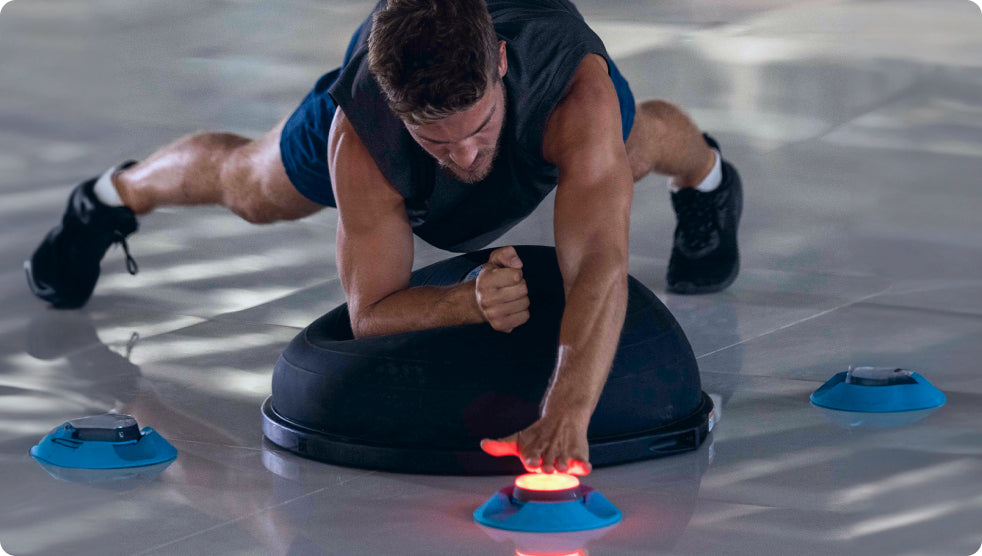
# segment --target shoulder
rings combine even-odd
[[[585,56],[577,68],[566,90],[557,106],[561,106],[565,103],[588,101],[608,91],[616,93],[609,75],[609,69],[606,59],[601,55],[593,53]]]
[[[598,54],[589,54],[581,61],[566,90],[560,99],[546,124],[542,149],[543,155],[547,161],[556,164],[563,158],[563,152],[569,149],[604,143],[608,139],[620,141],[620,113],[617,94],[609,75],[607,60]]]
[[[403,195],[395,189],[381,171],[375,160],[341,108],[336,112],[328,137],[327,158],[333,189],[339,212],[349,215],[352,211],[361,212],[370,211],[370,207],[403,205]]]

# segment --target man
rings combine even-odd
[[[412,233],[440,248],[466,252],[485,246],[524,218],[555,186],[555,242],[566,294],[556,365],[537,423],[504,439],[481,441],[488,454],[520,456],[528,470],[590,473],[586,430],[613,360],[626,310],[629,222],[634,183],[653,171],[669,176],[678,220],[668,272],[668,289],[681,293],[707,293],[727,287],[738,273],[736,230],[743,202],[738,172],[720,157],[717,145],[674,105],[653,99],[635,107],[632,94],[599,40],[568,0],[392,0],[380,3],[351,40],[343,69],[324,75],[294,113],[257,141],[218,132],[184,137],[137,164],[129,161],[75,188],[62,225],[52,230],[26,266],[33,292],[58,307],[80,307],[91,295],[105,250],[137,229],[135,217],[167,204],[221,204],[252,223],[301,218],[329,205],[338,208],[337,262],[356,337],[483,322],[506,334],[529,319],[529,302],[518,256],[510,246],[495,250],[476,278],[451,287],[408,287],[413,258]],[[131,273],[137,269],[126,251]]]

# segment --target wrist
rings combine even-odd
[[[588,423],[592,415],[595,406],[588,400],[581,397],[577,398],[563,396],[551,391],[547,396],[542,406],[541,413],[541,418],[556,418],[583,423]]]
[[[476,280],[470,280],[459,284],[455,288],[457,303],[465,319],[468,324],[479,324],[487,321],[478,303],[476,291]]]

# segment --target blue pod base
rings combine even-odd
[[[35,459],[39,464],[49,475],[58,480],[86,485],[97,488],[116,491],[124,491],[148,485],[157,480],[164,470],[170,466],[174,460],[145,466],[111,469],[95,469],[73,468],[51,465],[40,459]]]
[[[177,449],[151,428],[137,429],[135,420],[127,416],[107,415],[80,419],[65,423],[52,431],[30,450],[30,454],[41,463],[65,468],[88,469],[117,469],[147,466],[173,461],[177,456]],[[112,426],[113,421],[125,421],[126,426]]]
[[[839,372],[811,394],[810,399],[814,405],[834,410],[870,413],[882,413],[916,411],[939,407],[947,401],[944,394],[916,372],[910,373],[910,382],[884,385],[851,384],[847,382],[848,372]]]
[[[582,486],[583,499],[561,502],[524,502],[513,499],[514,484],[497,492],[472,514],[477,522],[493,528],[515,531],[538,533],[552,533],[580,531],[604,527],[620,522],[622,518],[621,512],[600,493],[586,486]]]

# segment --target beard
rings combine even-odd
[[[492,170],[499,154],[503,135],[506,127],[508,115],[507,108],[507,93],[502,85],[502,121],[498,136],[493,147],[480,151],[470,169],[464,169],[450,161],[436,160],[440,168],[448,172],[457,180],[463,183],[470,184],[478,183],[488,177]]]
[[[498,155],[501,140],[499,135],[497,142],[492,148],[479,152],[471,169],[464,169],[449,161],[444,161],[438,160],[438,163],[441,168],[453,175],[455,179],[463,183],[470,184],[478,183],[486,178],[491,172]]]

